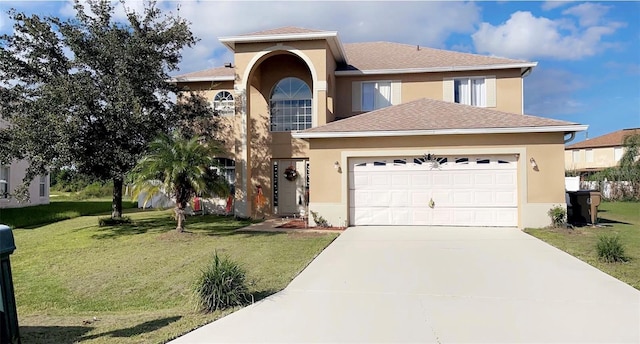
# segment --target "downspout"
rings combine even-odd
[[[565,133],[565,135],[569,134],[570,136],[569,138],[565,138],[564,141],[565,144],[571,141],[575,138],[575,132],[571,132],[569,133]]]

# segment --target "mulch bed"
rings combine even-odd
[[[279,226],[276,227],[278,228],[291,229],[303,229],[324,230],[344,230],[347,228],[343,227],[312,227],[308,226],[307,222],[301,219],[295,219],[283,224]]]

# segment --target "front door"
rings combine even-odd
[[[273,178],[273,196],[274,212],[279,215],[294,215],[299,216],[305,214],[307,201],[306,186],[307,188],[307,160],[293,159],[283,159],[273,161],[273,169],[274,173]]]

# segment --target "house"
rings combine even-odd
[[[549,225],[548,209],[565,204],[563,153],[565,140],[588,126],[523,114],[523,80],[537,64],[533,62],[463,53],[389,42],[343,43],[337,32],[287,27],[219,39],[234,55],[234,61],[221,67],[179,75],[173,79],[179,86],[200,92],[210,99],[229,129],[219,136],[225,140],[230,155],[221,159],[235,179],[235,213],[240,216],[288,216],[302,214],[308,209],[333,225],[416,225],[533,227]]]
[[[0,164],[0,209],[5,208],[15,208],[43,204],[49,204],[49,187],[50,183],[49,179],[49,175],[40,176],[33,180],[29,187],[30,198],[29,202],[18,202],[15,198],[11,196],[17,186],[21,185],[27,169],[29,165],[27,161],[21,160],[15,160],[8,164]],[[10,125],[0,118],[0,128]],[[1,216],[0,221],[1,224]]]
[[[582,175],[591,173],[601,171],[607,168],[617,166],[625,151],[624,145],[626,137],[634,135],[640,135],[640,128],[632,128],[628,129],[623,129],[570,145],[565,148],[565,169],[568,171],[574,171]]]

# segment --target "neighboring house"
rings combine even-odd
[[[625,152],[624,143],[626,137],[634,135],[640,135],[640,127],[620,130],[570,145],[565,148],[565,170],[575,172],[583,175],[604,170],[606,168],[617,166]]]
[[[234,62],[221,67],[176,76],[173,80],[180,86],[199,91],[210,99],[229,129],[219,136],[226,142],[235,173],[235,213],[240,216],[261,217],[267,215],[289,216],[303,214],[306,206],[333,225],[425,225],[533,227],[549,225],[548,209],[565,204],[563,156],[565,137],[586,129],[585,125],[523,114],[523,80],[537,64],[532,62],[433,49],[412,45],[384,42],[343,44],[336,32],[288,27],[219,39],[234,53]]]
[[[29,202],[19,202],[11,196],[17,186],[21,184],[28,168],[28,162],[22,160],[18,160],[4,165],[0,163],[0,208],[15,208],[43,204],[49,204],[49,198],[50,194],[49,187],[50,183],[49,179],[49,175],[40,176],[32,181],[29,188],[30,198]],[[0,118],[0,128],[8,127],[8,123]],[[0,221],[1,224],[1,216]]]

